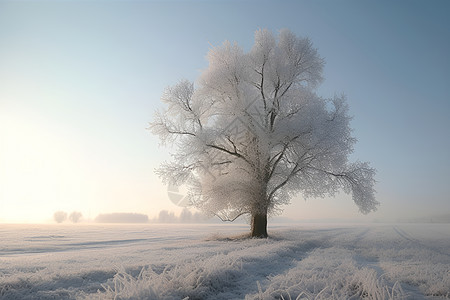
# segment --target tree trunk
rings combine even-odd
[[[258,238],[266,238],[268,237],[267,230],[267,214],[259,213],[261,214],[255,213],[257,214],[252,214],[251,221],[251,237]]]

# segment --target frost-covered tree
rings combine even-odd
[[[309,39],[298,37],[288,30],[282,30],[277,37],[267,30],[257,30],[253,47],[247,54],[235,43],[225,42],[222,46],[213,48],[208,52],[209,67],[203,71],[195,87],[193,82],[183,81],[165,91],[161,100],[167,104],[165,111],[157,111],[154,121],[150,123],[150,130],[159,136],[163,144],[170,143],[176,146],[173,161],[163,163],[157,172],[165,182],[173,184],[188,184],[191,204],[224,220],[233,220],[246,213],[251,217],[251,236],[256,237],[267,237],[267,215],[275,214],[299,192],[308,198],[334,194],[341,189],[353,195],[353,200],[363,214],[376,210],[379,203],[374,198],[375,170],[364,162],[349,162],[348,157],[356,140],[352,137],[347,103],[344,95],[325,100],[316,94],[315,89],[322,79],[323,61]]]

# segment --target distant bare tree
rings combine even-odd
[[[82,213],[74,211],[75,212],[72,212],[69,216],[69,220],[74,223],[78,223],[80,220],[82,216]]]
[[[67,220],[67,213],[63,211],[58,211],[56,212],[55,212],[53,216],[54,220],[58,223],[61,223]]]

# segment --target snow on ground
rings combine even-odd
[[[237,224],[215,225],[145,225],[0,225],[0,299],[450,299],[450,224],[418,224],[338,225],[332,224],[304,225],[282,225],[269,227],[270,239],[244,239],[249,226]]]

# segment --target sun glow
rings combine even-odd
[[[59,136],[57,130],[49,130],[42,120],[30,119],[13,115],[2,115],[1,120],[0,139],[1,137],[0,160],[0,221],[5,222],[42,222],[51,217],[54,207],[58,207],[58,203],[64,202],[67,209],[71,208],[74,202],[79,200],[79,187],[82,180],[81,171],[82,166],[78,165],[78,160],[66,139]]]

